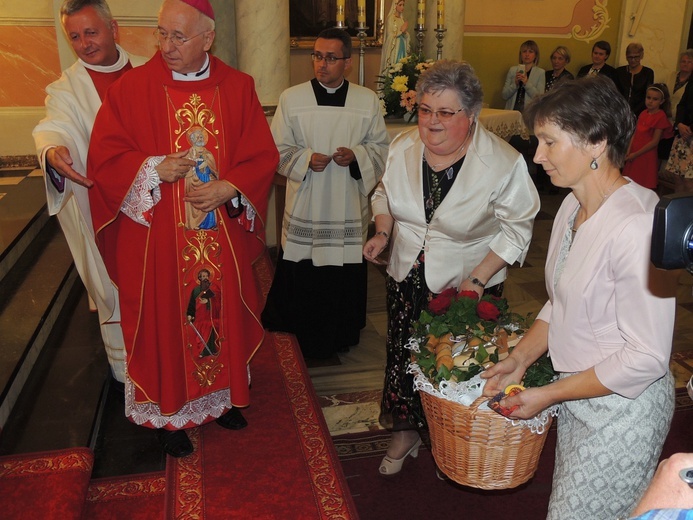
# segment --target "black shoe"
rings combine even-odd
[[[241,413],[240,409],[236,407],[232,407],[230,410],[218,418],[216,419],[216,423],[223,427],[227,429],[234,430],[239,430],[247,427],[248,423]]]
[[[161,429],[156,430],[158,440],[165,453],[174,457],[178,458],[187,456],[193,453],[194,449],[192,444],[184,430],[178,430],[172,431]]]

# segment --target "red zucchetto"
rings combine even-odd
[[[213,20],[215,19],[214,13],[213,9],[209,0],[180,0],[185,3],[195,8]]]

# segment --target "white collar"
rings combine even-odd
[[[205,52],[205,61],[203,65],[198,72],[180,73],[173,71],[172,72],[173,79],[179,81],[198,81],[203,80],[209,78],[210,74],[210,61],[209,54]]]
[[[331,88],[326,86],[320,82],[319,83],[329,94],[333,94],[343,86],[344,82],[344,78],[343,77],[342,81],[339,86],[335,88]]]
[[[116,72],[122,69],[129,61],[129,57],[127,53],[116,43],[116,47],[118,51],[118,59],[114,64],[107,66],[92,65],[87,63],[80,59],[78,61],[86,68],[92,70],[96,72],[105,73],[111,73]]]

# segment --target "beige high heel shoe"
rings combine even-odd
[[[393,475],[397,473],[401,470],[404,461],[409,455],[413,458],[417,458],[419,449],[423,441],[419,438],[413,446],[401,458],[397,459],[392,458],[386,455],[382,460],[379,468],[379,472],[384,475]]]

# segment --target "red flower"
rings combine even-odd
[[[476,300],[480,299],[479,298],[479,296],[477,292],[473,291],[462,291],[458,294],[461,299],[463,297]]]
[[[447,311],[450,306],[452,302],[457,296],[457,292],[455,288],[448,288],[442,292],[437,296],[430,301],[428,307],[430,312],[434,314],[443,314]]]
[[[492,303],[487,301],[480,301],[477,306],[477,313],[480,318],[485,320],[496,321],[500,315],[500,311],[498,307]]]

